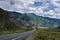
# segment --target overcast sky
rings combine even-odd
[[[60,19],[60,0],[0,0],[0,8],[2,8],[9,11],[14,11],[22,13],[33,13],[39,16],[41,16],[53,18]]]

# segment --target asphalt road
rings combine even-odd
[[[23,37],[31,35],[35,30],[31,30],[33,31],[23,32],[25,33],[20,33],[10,34],[4,35],[0,35],[0,40],[22,40]]]

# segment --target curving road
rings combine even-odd
[[[0,35],[0,40],[21,40],[25,37],[30,35],[36,30],[31,30],[33,31],[23,32],[25,33],[20,33],[10,34],[4,35]]]

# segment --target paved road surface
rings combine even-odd
[[[34,40],[34,37],[31,35],[27,37],[26,40]]]
[[[31,30],[33,31],[23,32],[25,33],[20,33],[10,34],[4,35],[0,35],[0,40],[22,40],[23,37],[28,36],[34,32],[36,30]]]

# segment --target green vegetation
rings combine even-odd
[[[6,34],[10,34],[17,33],[29,31],[26,29],[18,29],[16,30],[7,30],[3,31],[5,30],[1,31],[0,30],[0,35]]]
[[[0,9],[0,34],[7,34],[20,32],[24,32],[30,30],[28,29],[19,28],[21,27],[19,26],[15,23],[10,21],[9,18],[9,17],[5,12],[4,10]]]
[[[43,26],[44,27],[56,27],[53,25],[57,25],[55,23],[44,18],[36,15],[32,13],[28,13],[20,14],[22,13],[12,12],[6,11],[0,8],[0,34],[8,33],[12,33],[21,32],[21,30],[32,30],[34,26],[35,27],[38,27],[36,28],[41,27]]]
[[[60,40],[60,30],[50,29],[38,29],[40,30],[36,30],[36,32],[34,34],[34,39],[37,40]]]

